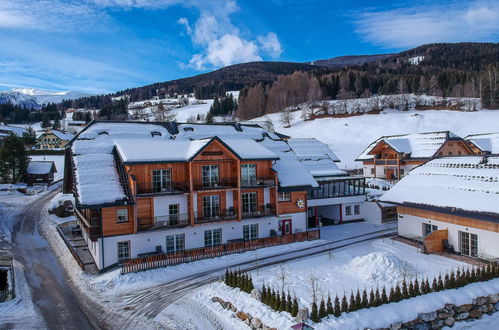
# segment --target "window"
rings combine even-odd
[[[360,205],[354,205],[354,214],[356,215],[360,214]]]
[[[179,216],[179,204],[170,204],[169,207],[169,217],[170,225],[173,225],[178,224]]]
[[[352,214],[352,207],[350,206],[346,206],[345,209],[345,215],[347,216],[351,216]]]
[[[371,175],[375,175],[375,168],[372,168],[370,169]]]
[[[128,222],[128,209],[118,209],[117,212],[117,222],[119,223]]]
[[[202,179],[203,187],[215,187],[219,185],[219,173],[218,166],[216,165],[205,165],[207,166],[202,166]]]
[[[453,155],[453,152],[449,152],[448,155],[451,156]]]
[[[214,246],[219,245],[222,243],[222,229],[220,228],[221,229],[206,230],[204,233],[205,247],[210,247]]]
[[[182,233],[180,234],[170,235],[166,236],[166,252],[172,252],[181,251],[185,250],[185,235],[186,234]]]
[[[404,169],[400,169],[400,175],[403,176],[404,176],[405,172]]]
[[[162,192],[171,190],[171,170],[167,169],[163,169],[161,170],[153,170],[152,173],[152,178],[153,192]]]
[[[460,252],[461,254],[469,256],[476,257],[478,253],[478,238],[476,234],[473,234],[466,232],[459,231],[459,238]]]
[[[244,225],[243,228],[243,239],[246,240],[251,240],[258,239],[258,224],[254,224],[250,225]]]
[[[121,263],[126,260],[130,258],[130,243],[129,241],[125,241],[123,242],[117,242],[117,251],[118,263]]]
[[[203,196],[203,215],[205,218],[218,217],[219,215],[219,203],[220,205],[219,196],[217,195],[213,195],[209,196]]]
[[[279,192],[278,195],[278,201],[280,202],[284,202],[291,201],[291,193],[289,192]]]
[[[255,192],[249,192],[247,193],[242,193],[242,212],[246,214],[250,213],[254,213],[257,212],[257,193]]]
[[[462,152],[460,151],[458,151],[458,155],[462,155]]]
[[[438,227],[435,225],[428,224],[424,223],[423,226],[423,237],[427,236],[428,235],[433,231],[438,230]]]
[[[256,164],[242,164],[241,167],[241,184],[244,185],[254,185],[256,182]]]

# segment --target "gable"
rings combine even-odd
[[[367,154],[371,155],[375,155],[382,154],[380,155],[386,154],[395,156],[399,154],[394,148],[384,141],[381,141],[372,148],[372,150]],[[386,157],[381,157],[384,158]]]
[[[231,160],[237,160],[238,158],[230,149],[223,144],[217,139],[213,139],[201,149],[197,153],[192,159],[194,161],[224,160],[222,159]]]

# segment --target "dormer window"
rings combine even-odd
[[[151,134],[152,137],[157,136],[162,136],[161,132],[156,131],[152,131]]]
[[[192,127],[185,127],[183,128],[185,132],[190,131],[194,131],[194,128]]]
[[[106,131],[102,131],[98,132],[98,135],[108,135],[110,134]]]

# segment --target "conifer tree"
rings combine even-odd
[[[376,306],[375,295],[374,290],[375,289],[371,288],[369,296],[368,307],[372,307]]]
[[[383,303],[382,300],[379,290],[379,288],[377,285],[376,289],[374,303],[375,301],[374,307],[379,306]]]
[[[442,279],[441,275],[439,275],[438,280],[438,291],[440,291],[444,289],[444,283]]]
[[[402,281],[401,296],[398,298],[403,299],[407,299],[409,296],[409,294],[406,281],[405,279]]]
[[[456,283],[456,279],[455,275],[454,270],[452,270],[449,277],[449,288],[455,288],[457,287]]]
[[[388,299],[385,287],[383,287],[381,295],[381,304],[385,304],[389,302],[389,299]]]
[[[361,306],[361,308],[366,308],[368,307],[368,303],[369,303],[366,289],[365,287],[362,293]]]
[[[327,317],[326,305],[324,301],[324,299],[322,296],[321,302],[319,308],[319,318],[323,319],[321,318]]]
[[[355,298],[355,302],[356,310],[360,309],[362,305],[362,300],[361,295],[359,290],[357,289],[356,295]]]
[[[396,300],[397,302],[401,300],[402,300],[403,296],[402,295],[401,289],[399,284],[397,283],[396,287],[395,288],[395,294]]]
[[[280,306],[279,311],[286,311],[286,296],[284,291],[282,291],[281,294],[280,302]]]
[[[469,265],[468,267],[465,274],[464,278],[465,284],[467,284],[471,283],[471,275],[472,277]]]
[[[414,285],[412,281],[409,282],[408,291],[408,297],[413,297],[415,296]]]
[[[278,311],[281,311],[281,296],[279,291],[276,291],[275,305],[274,309]]]
[[[450,289],[451,287],[450,279],[449,274],[445,274],[443,284],[443,288],[441,289]]]
[[[297,317],[296,316],[298,313],[299,308],[298,303],[298,301],[295,295],[294,297],[292,307],[292,311],[291,313],[293,317]]]
[[[396,301],[396,297],[395,290],[393,287],[391,287],[388,299],[390,303],[391,302],[395,302]]]
[[[341,312],[344,313],[348,312],[349,307],[348,304],[345,292],[344,294],[341,302]]]
[[[328,296],[328,297],[326,305],[326,311],[328,315],[330,315],[334,314],[334,310],[332,302],[330,295],[329,293]]]
[[[267,304],[267,295],[265,283],[263,283],[262,288],[262,302],[265,304]]]
[[[416,279],[415,278],[413,289],[414,287],[414,296],[419,296],[421,294],[421,290],[419,282],[417,276]]]
[[[334,302],[334,311],[333,313],[335,317],[339,317],[341,315],[342,311],[341,305],[340,304],[339,297],[336,295]]]
[[[434,277],[432,285],[432,291],[435,292],[439,291],[438,286],[438,282],[436,277]]]
[[[317,305],[315,301],[313,301],[312,304],[311,311],[311,315],[310,317],[313,322],[318,323],[320,320],[319,316],[318,311]]]
[[[352,290],[350,297],[349,306],[348,311],[351,312],[357,310],[356,300]]]
[[[275,310],[276,310],[276,301],[277,299],[275,290],[272,288],[271,292],[270,301],[270,307]]]
[[[229,271],[230,270],[226,269],[224,280],[224,284],[227,285],[229,285]]]
[[[286,308],[285,310],[289,313],[291,314],[292,312],[293,301],[292,301],[289,291],[288,291],[287,295],[286,304]]]

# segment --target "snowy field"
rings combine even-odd
[[[468,265],[458,261],[434,255],[425,255],[418,252],[416,248],[388,239],[361,243],[335,252],[331,255],[326,253],[318,256],[287,263],[284,267],[276,266],[251,272],[255,288],[261,288],[264,283],[280,290],[282,282],[279,278],[284,269],[287,275],[284,290],[297,295],[300,305],[310,309],[311,297],[309,279],[312,273],[319,279],[319,298],[323,295],[327,298],[329,292],[334,299],[336,293],[341,298],[345,291],[349,297],[351,290],[385,286],[387,290],[409,274],[420,279],[427,276],[431,279],[435,276]],[[397,307],[391,304],[344,314],[340,318],[330,317],[315,325],[315,329],[360,329],[368,327],[385,327],[396,321],[406,322],[417,317],[417,313],[430,311],[441,307],[446,303],[467,304],[476,296],[499,292],[499,280],[495,279],[486,283],[477,283],[458,290],[450,290],[417,297],[399,302]],[[215,283],[192,294],[190,298],[199,302],[205,302],[219,318],[225,319],[230,318],[230,313],[211,301],[211,297],[218,296],[246,312],[261,319],[264,324],[281,329],[288,329],[295,323],[290,314],[283,312],[276,312],[237,289],[230,288],[222,283]]]
[[[499,130],[499,111],[489,110],[483,110],[476,112],[467,112],[442,110],[408,111],[387,110],[379,114],[370,114],[350,117],[336,118],[323,118],[310,121],[302,121],[300,112],[293,112],[292,127],[284,128],[279,119],[279,114],[268,115],[274,125],[276,131],[294,137],[309,137],[316,138],[329,145],[342,162],[340,168],[361,168],[361,163],[353,161],[372,142],[382,136],[389,135],[449,130],[462,137],[471,134],[495,132]],[[264,121],[266,117],[254,118],[254,121]]]
[[[58,180],[63,179],[64,175],[64,155],[33,155],[29,156],[30,160],[35,161],[54,161],[57,171],[54,175],[54,181]]]

